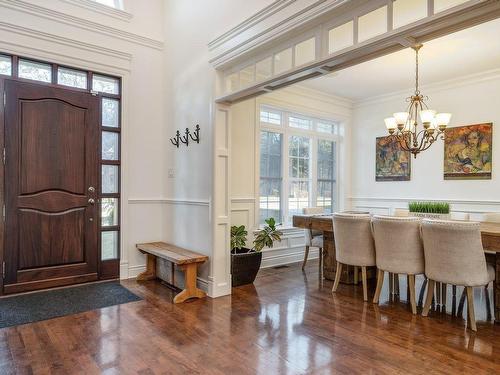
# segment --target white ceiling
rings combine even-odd
[[[420,82],[422,86],[500,68],[500,18],[426,43],[420,52]],[[414,86],[415,57],[414,52],[410,48],[388,55],[321,77],[300,83],[301,85],[335,95],[358,101],[407,89],[411,91]]]

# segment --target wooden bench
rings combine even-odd
[[[207,294],[196,287],[197,269],[198,265],[208,260],[208,256],[202,255],[173,245],[162,242],[154,242],[150,243],[136,244],[137,249],[142,253],[147,255],[147,266],[145,271],[137,276],[137,281],[143,281],[156,279],[156,258],[164,259],[178,266],[185,274],[185,288],[178,294],[174,297],[174,303],[181,303],[190,298],[203,298]]]

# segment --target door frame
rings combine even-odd
[[[0,54],[12,57],[11,75],[0,75],[0,160],[0,215],[0,296],[4,296],[4,273],[3,266],[5,259],[5,218],[3,214],[3,209],[5,202],[5,167],[3,161],[3,149],[5,145],[5,111],[3,100],[5,81],[10,80],[79,92],[92,93],[92,78],[93,74],[101,75],[116,78],[120,80],[119,93],[116,97],[120,102],[119,117],[119,167],[118,190],[119,194],[118,229],[118,259],[106,261],[101,260],[101,225],[98,230],[98,274],[99,280],[123,278],[128,276],[128,255],[123,249],[126,222],[124,219],[126,210],[125,188],[124,160],[123,156],[126,152],[124,147],[125,111],[125,86],[128,82],[129,75],[127,70],[106,70],[96,64],[90,64],[90,66],[81,66],[76,62],[80,60],[73,59],[75,63],[63,63],[59,64],[27,53],[19,54],[8,49],[0,49]],[[19,58],[51,65],[52,69],[52,79],[50,83],[27,79],[19,78],[17,73]],[[87,72],[87,88],[83,89],[57,84],[57,71],[58,66],[66,68]],[[117,275],[112,277],[106,274],[103,278],[100,272],[110,270],[110,262],[116,262],[113,267],[118,269]],[[99,123],[99,143],[101,146],[102,132],[108,130]],[[99,169],[101,169],[102,161],[101,155],[98,159]],[[99,192],[101,188],[101,171],[99,171]],[[124,262],[127,266],[127,274],[122,271]],[[99,198],[99,206],[101,197],[100,193]],[[99,224],[101,219],[99,215]]]

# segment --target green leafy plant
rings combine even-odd
[[[240,225],[242,226],[232,226],[231,229],[231,248],[232,250],[236,249],[240,249],[246,246],[247,237],[248,233],[244,225]]]
[[[275,241],[281,241],[282,232],[276,229],[276,223],[274,218],[270,218],[265,221],[266,225],[261,229],[256,232],[255,238],[253,242],[255,251],[259,252],[265,247],[272,248]]]
[[[424,213],[443,214],[449,214],[450,210],[450,206],[449,203],[443,202],[409,202],[409,211],[412,212]]]

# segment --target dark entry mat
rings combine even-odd
[[[0,328],[8,327],[50,319],[97,309],[142,300],[137,296],[119,284],[119,282],[113,281],[111,282],[97,283],[78,286],[9,297],[0,299]]]

